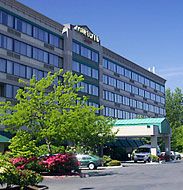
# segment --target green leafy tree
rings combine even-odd
[[[183,136],[181,132],[183,131],[182,129],[183,121],[183,109],[182,105],[183,99],[183,95],[181,91],[181,89],[177,88],[176,87],[175,92],[171,92],[170,89],[167,89],[166,92],[166,118],[169,122],[172,129],[172,136],[171,140],[172,148],[175,150],[183,150],[183,144],[180,142],[183,141]]]
[[[28,158],[33,157],[37,157],[38,155],[39,150],[37,146],[36,145],[36,141],[32,139],[32,135],[26,131],[24,131],[18,130],[16,134],[10,141],[9,150],[10,148],[11,152],[8,152],[9,156],[16,157],[24,157]]]
[[[111,130],[112,124],[108,120],[108,119],[101,116],[97,116],[95,113],[98,109],[86,105],[87,98],[83,95],[82,99],[78,96],[78,92],[82,89],[77,87],[77,84],[83,80],[82,76],[73,75],[73,74],[69,72],[62,74],[63,81],[57,79],[61,76],[62,70],[54,74],[48,73],[47,77],[37,81],[35,77],[32,78],[29,83],[21,80],[19,81],[25,85],[24,89],[19,89],[16,98],[18,102],[16,105],[12,105],[11,102],[2,102],[0,108],[0,116],[1,124],[5,125],[7,130],[15,133],[19,130],[26,130],[26,134],[31,134],[32,138],[38,141],[45,140],[49,153],[52,154],[51,145],[55,142],[73,141],[77,145],[90,147],[95,146],[88,141],[98,142],[99,145],[103,143],[108,137],[112,135]]]

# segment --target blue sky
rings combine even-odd
[[[41,13],[62,24],[70,23],[74,25],[87,25],[94,33],[100,37],[101,44],[106,47],[128,59],[145,68],[156,66],[156,74],[166,79],[166,88],[170,88],[173,92],[176,87],[183,89],[183,21],[183,0],[103,0],[57,0],[17,0],[20,2]]]

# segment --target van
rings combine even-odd
[[[139,146],[139,148],[135,150],[134,157],[134,162],[140,161],[144,161],[144,163],[152,161],[151,160],[151,156],[150,158],[151,152],[151,145],[146,144],[146,145]],[[161,153],[160,152],[160,149],[158,145],[157,147],[157,154]]]

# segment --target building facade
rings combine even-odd
[[[140,115],[147,117],[165,117],[165,79],[160,77],[102,46],[99,38],[86,26],[63,25],[54,21],[14,0],[0,0],[0,101],[5,101],[9,100],[16,104],[15,96],[18,89],[25,87],[18,83],[19,78],[28,81],[34,74],[39,81],[43,77],[47,76],[47,72],[56,72],[62,68],[66,71],[84,75],[84,81],[78,85],[83,87],[79,95],[89,95],[88,104],[97,107],[104,106],[104,109],[98,114],[120,119],[133,119]]]

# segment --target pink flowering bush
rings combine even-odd
[[[74,171],[77,172],[79,172],[79,166],[80,164],[75,156],[71,153],[64,154],[60,153],[58,154],[38,159],[39,158],[16,158],[11,160],[11,161],[16,168],[19,169],[26,169],[33,170],[40,173],[41,172],[58,172],[62,173]]]

